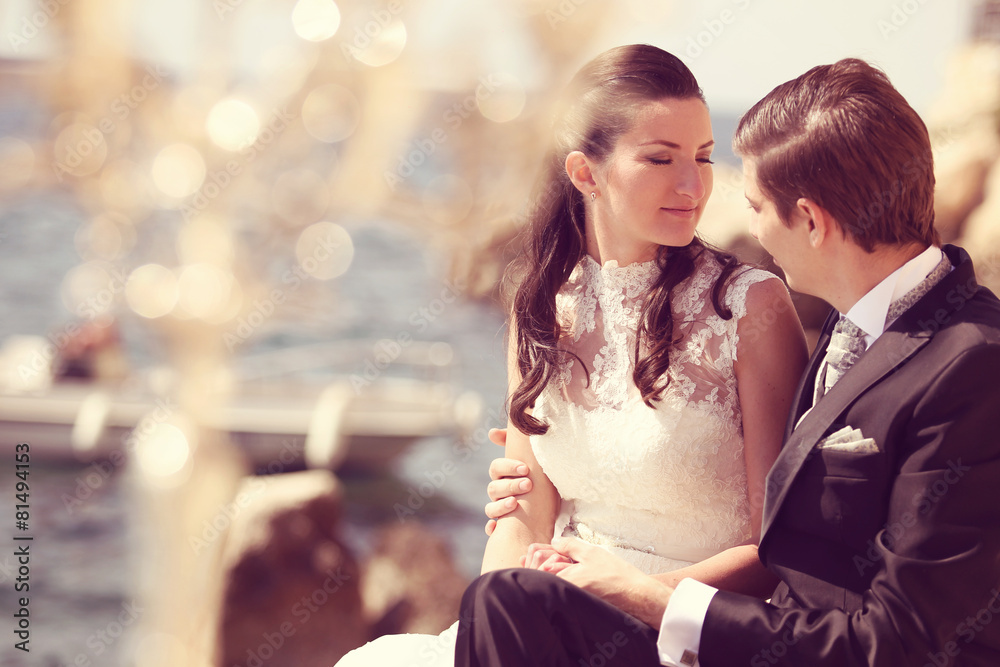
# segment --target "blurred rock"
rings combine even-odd
[[[983,203],[987,178],[998,154],[997,132],[993,129],[978,124],[966,131],[961,139],[935,152],[935,224],[944,242],[951,242],[961,235],[965,223],[970,214]]]
[[[970,216],[965,226],[965,232],[957,242],[969,252],[976,267],[980,283],[988,287],[995,292],[1000,292],[1000,163],[996,163],[990,171],[985,188],[985,200]]]
[[[950,60],[943,89],[926,117],[934,151],[936,186],[935,197],[936,225],[944,242],[952,242],[964,236],[966,225],[974,211],[982,206],[990,188],[987,183],[1000,152],[1000,138],[998,132],[1000,113],[1000,45],[987,42],[973,42],[958,49]],[[976,236],[984,233],[984,220],[980,220]]]
[[[425,528],[413,521],[381,529],[377,535],[375,550],[365,566],[362,582],[365,615],[373,624],[372,638],[386,634],[413,633],[438,634],[458,620],[460,600],[468,582],[457,570],[449,547]]]
[[[329,471],[315,470],[246,479],[234,502],[232,523],[223,555],[223,597],[219,638],[219,666],[259,667],[266,664],[326,667],[336,662],[346,652],[364,642],[370,631],[361,612],[360,581],[358,564],[337,536],[342,490],[335,476]]]
[[[995,127],[996,113],[1000,106],[1000,45],[994,43],[976,42],[958,48],[949,61],[942,91],[924,119],[933,137],[949,129],[955,134],[967,125],[985,118],[993,120]]]

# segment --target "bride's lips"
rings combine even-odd
[[[660,209],[676,216],[687,218],[694,218],[698,210],[698,207],[682,208],[672,208],[664,207]]]

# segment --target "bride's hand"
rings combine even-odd
[[[491,535],[496,528],[496,520],[508,514],[516,509],[518,502],[516,496],[530,491],[533,483],[527,478],[528,468],[523,462],[512,459],[498,458],[491,462],[489,472],[492,480],[487,489],[491,502],[485,506],[485,513],[490,518],[485,527],[487,535]],[[504,446],[506,442],[506,429],[490,429],[489,434],[490,440],[499,446]]]
[[[557,574],[575,562],[570,558],[561,554],[548,544],[541,544],[535,543],[530,545],[527,554],[521,558],[521,563],[522,567],[549,572],[553,574]]]

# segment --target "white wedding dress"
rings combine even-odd
[[[575,359],[565,365],[557,382],[549,384],[536,402],[533,414],[550,425],[546,434],[529,438],[536,458],[564,501],[556,535],[573,535],[606,548],[648,574],[660,573],[684,567],[746,541],[751,535],[740,409],[734,371],[738,339],[737,323],[744,316],[747,291],[753,285],[777,277],[759,269],[737,269],[723,300],[734,316],[724,321],[712,307],[711,291],[721,268],[708,251],[695,260],[695,272],[675,289],[671,304],[678,344],[671,350],[668,386],[654,410],[645,405],[632,379],[635,338],[642,299],[657,278],[655,262],[619,267],[614,260],[602,266],[586,255],[556,298],[565,338],[562,344],[588,365],[585,369]],[[348,654],[337,667],[452,667],[457,623],[440,635],[386,635]]]

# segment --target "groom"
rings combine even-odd
[[[603,550],[572,538],[557,539],[556,549],[576,561],[557,575],[521,568],[488,573],[471,585],[463,600],[456,665],[702,665],[775,665],[1000,666],[1000,300],[977,284],[969,256],[957,246],[940,247],[934,226],[932,153],[925,125],[881,72],[856,59],[814,69],[772,91],[742,118],[734,145],[744,160],[746,195],[753,209],[751,231],[782,267],[791,288],[823,298],[833,306],[793,405],[783,449],[768,476],[759,557],[781,581],[769,601],[721,591],[687,578],[674,589],[642,573]]]

